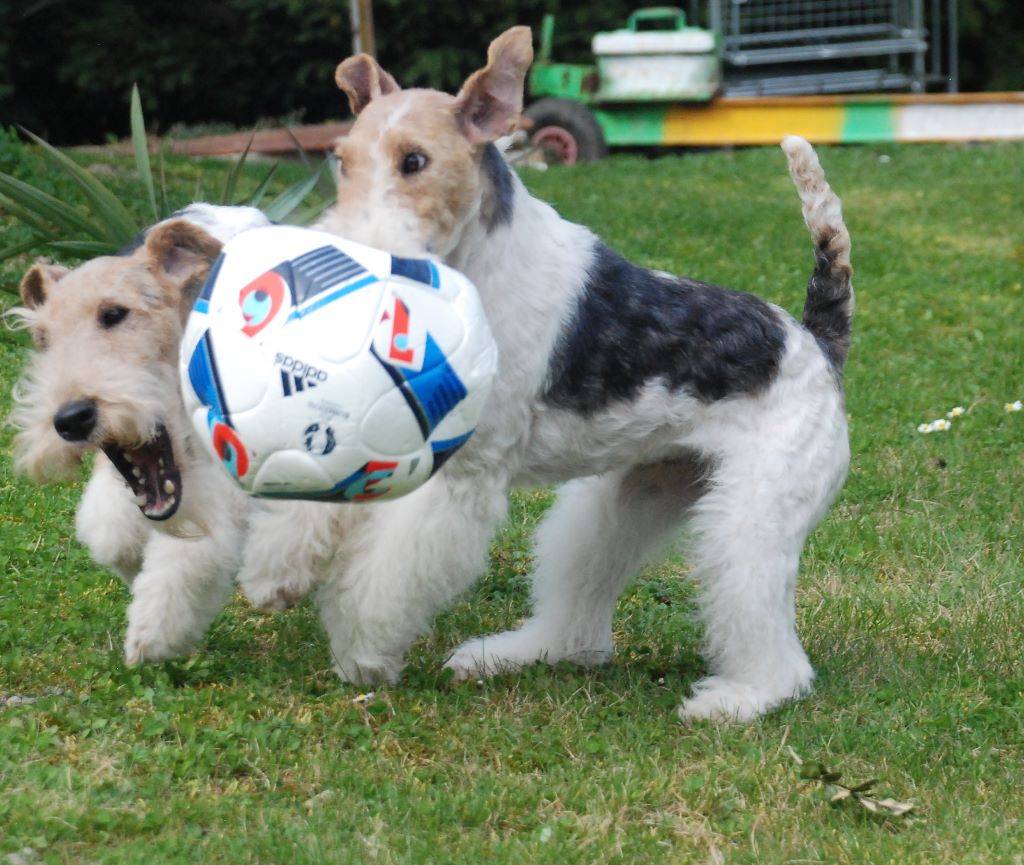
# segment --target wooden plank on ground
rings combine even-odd
[[[181,155],[213,157],[241,154],[252,137],[251,154],[284,155],[296,152],[296,140],[305,152],[324,152],[332,150],[336,139],[346,134],[352,126],[351,121],[331,123],[282,129],[268,129],[171,141],[171,153]]]

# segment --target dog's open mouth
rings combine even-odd
[[[138,505],[144,516],[155,521],[169,519],[179,507],[181,492],[181,477],[174,460],[170,437],[165,427],[161,425],[152,439],[135,449],[125,449],[115,443],[103,445],[102,450],[125,479],[134,494]]]

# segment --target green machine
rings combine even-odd
[[[957,94],[956,0],[906,3],[878,0],[838,3],[833,0],[773,0],[772,4],[733,0],[690,0],[689,9],[709,26],[697,28],[681,9],[669,7],[640,8],[629,17],[625,28],[592,36],[593,62],[573,65],[552,60],[554,18],[545,16],[537,59],[530,73],[528,91],[533,102],[526,108],[531,142],[548,162],[568,163],[599,158],[611,148],[750,146],[776,144],[786,134],[799,134],[814,143],[1020,139],[1024,121],[1024,93]]]
[[[550,157],[567,164],[602,157],[609,146],[661,144],[664,106],[679,103],[708,103],[716,94],[722,81],[718,35],[709,30],[687,25],[684,11],[673,7],[656,7],[637,10],[628,19],[626,28],[593,36],[594,64],[562,64],[552,60],[554,16],[546,15],[542,26],[540,51],[529,76],[528,91],[534,101],[524,113],[533,122],[531,142],[547,151]]]

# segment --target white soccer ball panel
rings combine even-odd
[[[231,394],[230,409],[233,415],[251,410],[275,393],[278,387],[273,369],[267,366],[265,349],[238,332],[230,330],[214,319],[208,334],[213,351],[216,355],[217,371],[221,386]]]
[[[469,438],[484,408],[497,364],[497,352],[474,288],[462,275],[433,261],[397,258],[321,232],[275,225],[242,233],[228,242],[187,324],[181,359],[183,395],[195,428],[205,446],[246,491],[258,495],[364,502],[400,496],[421,485]]]
[[[358,439],[379,453],[390,456],[400,456],[417,452],[424,444],[424,433],[411,409],[407,398],[399,388],[392,388],[375,402],[362,417],[358,430]]]
[[[249,491],[256,495],[270,495],[283,494],[288,497],[302,492],[314,494],[333,487],[333,478],[325,465],[316,461],[310,454],[304,451],[288,450],[279,450],[269,454],[255,472],[248,485]],[[359,459],[359,455],[355,454],[351,456],[353,463]]]
[[[295,310],[287,324],[273,340],[275,351],[289,350],[294,356],[315,358],[319,365],[341,365],[365,352],[371,337],[366,324],[378,318],[384,295],[383,284],[374,277],[374,282],[359,286],[343,296],[329,300],[323,307],[310,305]]]

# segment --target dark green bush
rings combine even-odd
[[[959,0],[960,27],[961,89],[965,91],[988,90],[996,91],[1013,90],[1024,90],[1024,5],[1016,0]]]
[[[39,0],[35,4],[5,2],[7,22],[3,37],[13,46],[9,60],[13,93],[0,122],[16,121],[58,143],[102,140],[107,134],[127,135],[126,99],[134,82],[144,95],[146,115],[165,124],[219,121],[248,126],[263,117],[280,115],[305,109],[314,119],[339,113],[343,100],[333,87],[331,59],[346,54],[350,43],[346,4],[335,0],[210,0],[200,3],[160,0],[137,3],[126,0]]]
[[[124,109],[132,83],[139,83],[147,117],[158,119],[163,133],[173,124],[197,125],[212,122],[248,127],[267,117],[313,122],[344,117],[348,110],[332,79],[337,62],[352,51],[347,0],[206,0],[192,3],[175,0],[0,0],[0,124],[20,123],[56,143],[79,143],[128,134]],[[555,50],[559,59],[586,59],[590,38],[595,31],[621,26],[631,9],[648,3],[606,0],[583,3],[566,0],[510,0],[500,3],[466,3],[461,0],[376,0],[374,7],[379,59],[405,85],[455,88],[482,60],[489,40],[508,25],[523,23],[538,27],[545,11],[558,16]],[[1024,6],[1012,0],[962,0],[962,89],[1024,89]]]
[[[164,133],[171,124],[225,123],[248,127],[263,118],[287,118],[309,122],[346,116],[347,107],[333,80],[334,67],[352,51],[347,2],[343,0],[207,0],[201,3],[161,0],[138,3],[127,0],[38,0],[34,4],[0,0],[0,64],[7,64],[7,99],[0,83],[0,123],[19,123],[57,143],[77,143],[127,135],[125,106],[133,82],[139,84],[147,117],[159,119]],[[557,0],[524,0],[498,4],[377,0],[375,10],[379,58],[406,85],[454,87],[482,61],[490,38],[516,22],[538,26],[545,11],[559,12],[561,51],[584,56],[589,35],[597,29],[619,25],[631,6],[622,0],[586,5]]]

